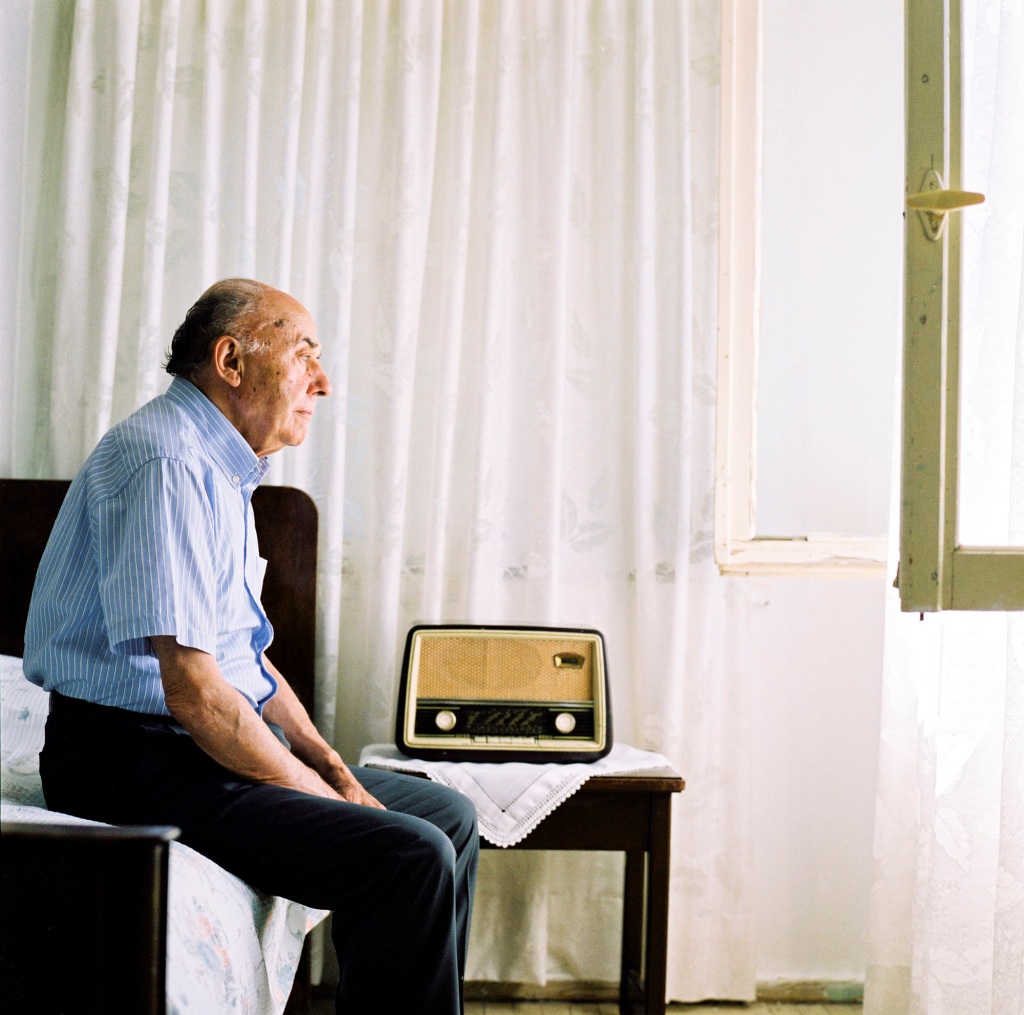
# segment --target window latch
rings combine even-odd
[[[985,198],[984,194],[958,190],[946,189],[940,176],[934,169],[930,169],[925,176],[919,193],[907,196],[906,207],[917,211],[926,236],[929,240],[936,241],[941,237],[947,213],[969,206],[983,203]]]

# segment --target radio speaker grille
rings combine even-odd
[[[512,701],[554,700],[559,701],[592,701],[594,696],[592,642],[584,639],[551,639],[493,635],[488,637],[440,636],[424,639],[419,646],[418,675],[418,694],[420,698],[437,699],[461,698]],[[558,664],[567,656],[574,657],[570,666]]]

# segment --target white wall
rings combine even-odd
[[[822,532],[878,537],[885,533],[889,516],[889,457],[901,317],[903,177],[903,5],[895,0],[857,0],[856,4],[797,0],[763,0],[763,140],[761,328],[759,342],[757,533],[764,535]]]
[[[778,579],[755,581],[750,588],[757,604],[750,636],[753,663],[754,823],[758,981],[864,979],[879,727],[884,583],[880,580]]]
[[[877,537],[887,528],[901,308],[903,173],[903,11],[896,0],[858,0],[857,4],[827,4],[806,0],[763,0],[764,68],[763,308],[759,373],[757,524],[759,534],[788,535],[822,530]],[[750,581],[749,590],[758,605],[752,632],[758,980],[862,979],[865,970],[881,687],[884,579],[786,579]]]

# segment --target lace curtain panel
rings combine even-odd
[[[249,274],[296,294],[316,317],[335,394],[322,405],[305,446],[275,456],[269,480],[309,490],[321,513],[317,722],[351,761],[363,744],[391,740],[401,645],[416,620],[594,626],[606,634],[617,738],[669,757],[689,783],[675,810],[669,973],[671,999],[752,998],[754,988],[749,788],[750,752],[745,600],[712,563],[712,526],[719,18],[715,0],[387,0],[336,2],[253,0],[60,0],[35,6],[24,223],[18,268],[17,345],[6,391],[19,424],[3,441],[5,474],[70,477],[104,429],[167,386],[161,363],[172,332],[195,297],[216,277]],[[470,978],[532,982],[617,979],[621,870],[619,859],[491,853],[485,859],[471,949]]]
[[[866,1015],[1018,1015],[1024,1012],[1024,614],[902,615],[894,589],[888,604],[871,940],[865,1006]],[[986,193],[986,203],[964,218],[962,359],[961,540],[972,544],[1021,545],[1024,539],[1024,194],[1024,8],[1020,3],[964,2],[964,186]]]

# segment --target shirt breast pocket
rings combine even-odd
[[[261,557],[257,557],[254,562],[254,566],[248,580],[251,593],[256,600],[260,602],[265,577],[268,565],[267,559]]]

